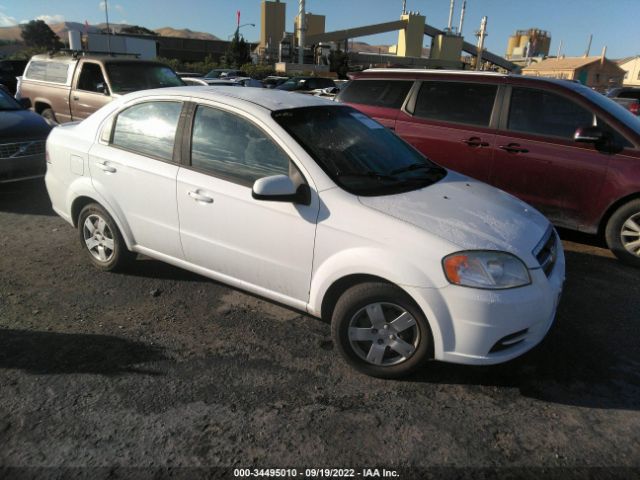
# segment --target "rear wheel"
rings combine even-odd
[[[78,228],[81,245],[92,263],[99,269],[106,271],[122,270],[133,258],[134,254],[127,250],[125,243],[114,220],[100,205],[93,203],[84,207],[80,213],[78,220]]]
[[[640,198],[627,203],[616,210],[608,221],[605,233],[607,244],[611,251],[623,262],[640,268]]]
[[[431,331],[425,316],[406,293],[394,285],[383,283],[364,283],[350,288],[338,300],[332,316],[332,333],[335,344],[346,361],[353,367],[363,373],[382,378],[395,378],[407,375],[414,370],[428,358],[432,341]]]
[[[54,112],[51,108],[46,108],[41,112],[41,116],[52,126],[60,125],[59,124],[59,122],[58,122]]]

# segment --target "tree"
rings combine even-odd
[[[349,59],[347,53],[342,51],[339,49],[337,50],[332,50],[329,55],[330,71],[338,73],[338,78],[343,79],[347,78],[348,67],[348,63]]]
[[[236,30],[233,38],[228,47],[224,57],[224,62],[227,67],[238,67],[251,62],[251,58],[249,44],[240,36],[238,31]]]
[[[28,47],[34,47],[50,49],[58,49],[64,46],[58,37],[44,21],[40,20],[33,20],[21,26],[21,36],[23,40]]]
[[[141,26],[135,25],[130,26],[121,27],[120,32],[122,34],[131,34],[142,35],[159,36],[156,32]]]

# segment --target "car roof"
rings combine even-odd
[[[157,95],[182,97],[189,96],[205,100],[219,101],[226,104],[234,104],[238,106],[248,103],[273,111],[314,106],[340,106],[334,102],[321,98],[297,93],[271,89],[249,88],[237,88],[229,89],[224,87],[184,86],[140,91],[126,95],[128,99],[140,98]]]

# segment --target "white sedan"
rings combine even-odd
[[[541,341],[554,319],[566,271],[561,243],[549,222],[532,208],[504,192],[435,165],[379,123],[349,107],[318,98],[273,90],[184,87],[134,93],[112,102],[81,123],[56,127],[48,137],[46,185],[55,211],[78,230],[79,240],[88,258],[98,269],[121,269],[138,252],[332,321],[333,341],[347,362],[363,373],[388,378],[407,374],[429,358],[464,364],[494,364],[517,357]]]

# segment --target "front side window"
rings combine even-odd
[[[594,114],[566,97],[554,93],[535,89],[514,87],[512,91],[509,110],[508,130],[538,135],[572,139],[577,128],[594,125]]]
[[[435,81],[427,81],[422,83],[417,99],[415,108],[414,115],[421,118],[479,126],[489,126],[498,86],[474,83]]]
[[[446,175],[446,171],[428,160],[416,150],[380,124],[349,106],[324,106],[299,108],[277,111],[272,114],[273,118],[300,144],[327,174],[342,188],[349,192],[359,195],[381,195],[398,193],[425,187],[440,180]]]
[[[95,63],[84,63],[79,78],[77,88],[81,90],[98,93],[105,94],[106,83],[100,65]]]
[[[278,174],[289,175],[289,158],[266,133],[242,117],[214,108],[199,106],[196,112],[193,125],[191,160],[191,165],[198,169],[243,185],[251,185],[257,179]]]
[[[117,116],[111,144],[115,146],[141,154],[167,161],[171,161],[173,157],[174,141],[182,106],[180,102],[147,102],[130,107],[123,111]]]
[[[401,107],[414,81],[400,80],[355,80],[340,94],[339,101],[349,103],[361,104],[379,107],[393,108],[397,109]]]

